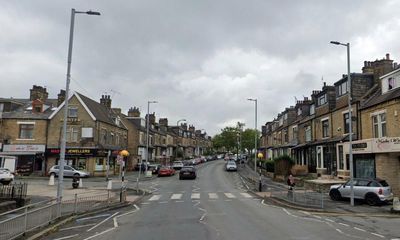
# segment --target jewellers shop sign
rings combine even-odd
[[[65,153],[66,155],[71,156],[97,156],[98,149],[80,148],[68,148]],[[46,149],[46,155],[59,155],[61,151],[60,150],[59,148],[54,148],[56,149]]]
[[[373,145],[373,151],[376,152],[400,152],[400,137],[389,137],[387,138],[381,138],[373,139],[372,143]]]

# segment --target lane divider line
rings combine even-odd
[[[89,237],[84,239],[84,240],[88,240],[99,236],[108,232],[115,229],[116,228],[110,228],[106,230],[102,232],[101,232]]]
[[[61,240],[73,238],[78,236],[80,234],[76,234],[68,236],[67,236],[55,239],[53,240]]]
[[[386,238],[384,236],[376,233],[370,233],[373,235],[381,238]]]
[[[89,232],[94,229],[96,228],[111,218],[117,215],[119,212],[117,212],[115,213],[102,221],[91,228],[86,231]]]
[[[80,228],[94,226],[95,224],[94,222],[93,224],[89,224],[78,226],[63,228],[59,230],[61,231],[70,230]]]

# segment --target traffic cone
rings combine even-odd
[[[54,174],[51,174],[49,180],[48,185],[50,186],[54,186],[55,182],[54,178]]]
[[[393,205],[391,211],[396,213],[400,213],[400,202],[398,197],[394,197],[393,201]]]
[[[79,181],[79,188],[82,188],[83,186],[82,178],[80,178]]]

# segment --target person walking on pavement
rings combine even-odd
[[[287,185],[288,183],[289,190],[293,190],[294,185],[295,187],[295,182],[294,178],[292,174],[290,174],[287,180]]]

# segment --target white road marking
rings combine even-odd
[[[325,220],[333,223],[334,222],[336,221],[326,218],[325,219]]]
[[[236,196],[231,193],[224,193],[226,197],[231,199],[232,198],[236,198]]]
[[[194,207],[200,204],[200,201],[197,202],[193,205]]]
[[[198,209],[204,212],[206,212],[206,210],[202,208],[199,207]]]
[[[177,201],[174,202],[176,203],[183,203],[185,201],[179,200]]]
[[[90,217],[82,218],[76,220],[77,222],[86,220],[90,220],[92,219],[106,217],[110,216],[110,214],[103,214],[94,216]]]
[[[240,193],[243,197],[248,198],[252,198],[252,196],[250,194],[246,193]]]
[[[336,231],[340,232],[339,233],[343,234],[343,233],[340,229],[336,229]]]
[[[386,238],[384,236],[376,233],[371,233],[371,234],[381,238]]]
[[[163,201],[159,202],[159,204],[165,204],[169,202],[167,201]]]
[[[233,200],[229,199],[225,199],[226,202],[231,202]]]
[[[144,202],[140,204],[144,205],[149,205],[151,203],[146,202]]]
[[[111,228],[106,230],[102,232],[101,232],[89,237],[84,239],[84,240],[88,240],[99,236],[110,231],[115,229],[116,228]]]
[[[111,218],[117,215],[119,212],[117,212],[115,213],[102,221],[89,229],[86,231],[88,232],[96,228]]]
[[[67,236],[55,239],[52,240],[60,240],[73,238],[79,235],[80,234],[75,234],[73,235]]]
[[[181,199],[183,194],[174,194],[171,196],[171,200],[176,200]]]
[[[60,231],[68,230],[80,228],[94,226],[95,224],[94,222],[93,224],[89,224],[77,226],[65,228],[60,229]]]
[[[205,213],[201,216],[200,221],[203,221],[206,215],[206,213]]]
[[[310,212],[300,210],[299,212],[303,213],[307,215],[311,215],[311,213],[308,213]]]
[[[366,232],[366,230],[356,227],[354,227],[354,229],[364,232]]]
[[[339,223],[339,224],[344,226],[349,227],[349,225],[344,223]]]
[[[148,200],[151,201],[158,201],[161,197],[161,195],[154,195]]]
[[[114,224],[114,228],[117,228],[118,226],[117,218],[115,217],[113,218]]]
[[[191,195],[191,199],[200,199],[200,193],[192,193]]]
[[[215,193],[208,193],[210,199],[218,199],[218,195]]]

